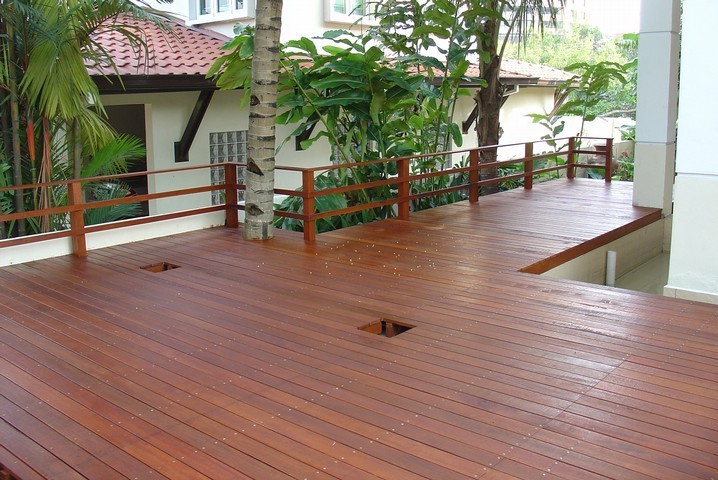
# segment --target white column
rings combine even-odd
[[[671,257],[668,284],[664,291],[666,295],[718,303],[718,154],[714,146],[718,138],[718,121],[715,116],[718,111],[718,96],[707,87],[710,79],[715,79],[718,74],[718,63],[712,60],[711,47],[718,38],[718,3],[714,0],[683,0],[683,10],[679,125],[676,168],[677,174],[676,179]]]
[[[675,168],[676,124],[678,104],[678,68],[679,58],[680,0],[643,0],[641,7],[641,24],[639,38],[637,117],[635,161],[634,205],[662,208],[665,215],[670,215],[672,207],[672,190]]]

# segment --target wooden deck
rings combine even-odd
[[[316,245],[304,245],[300,235],[281,232],[270,242],[247,244],[236,230],[214,229],[90,252],[88,259],[67,257],[0,268],[0,464],[19,479],[386,479],[718,479],[718,307],[542,277],[518,271],[532,264],[541,269],[658,218],[658,211],[630,207],[630,186],[578,180],[537,186],[533,191],[513,191],[482,199],[480,205],[457,204],[413,215],[411,221],[386,221],[319,236]],[[416,327],[390,339],[358,329],[382,319]],[[139,267],[164,262],[180,267],[154,274]]]

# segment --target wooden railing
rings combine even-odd
[[[478,202],[480,187],[510,180],[523,179],[523,187],[531,190],[535,176],[566,170],[566,178],[573,179],[577,168],[603,169],[606,183],[611,181],[612,139],[581,137],[554,139],[567,142],[568,150],[534,154],[535,145],[545,143],[545,140],[516,144],[495,146],[398,158],[367,161],[354,164],[343,164],[308,168],[277,166],[277,170],[291,172],[301,175],[301,190],[275,189],[275,193],[302,198],[302,212],[274,211],[277,216],[302,220],[305,242],[315,242],[317,220],[387,206],[395,207],[397,218],[409,219],[411,202],[425,197],[443,195],[461,190],[468,191],[468,200],[473,203]],[[90,233],[220,211],[225,211],[227,227],[238,228],[238,211],[244,208],[238,201],[238,191],[245,187],[237,184],[236,163],[218,164],[60,181],[13,187],[0,188],[0,192],[62,187],[67,188],[68,205],[0,215],[0,222],[59,215],[66,218],[67,229],[40,234],[0,240],[0,248],[37,242],[56,238],[71,237],[73,254],[81,257],[87,254],[86,235]],[[208,185],[126,197],[112,200],[86,201],[83,197],[83,184],[142,176],[160,175],[195,170],[202,171],[211,168],[224,168],[225,182],[219,185]],[[93,208],[163,199],[219,190],[224,192],[225,204],[198,208],[171,213],[141,217],[95,225],[85,225],[84,212]],[[397,174],[390,178],[369,182],[319,190],[315,189],[316,175],[334,170],[349,169],[395,162]],[[383,200],[349,206],[338,210],[317,212],[315,206],[317,197],[368,189],[382,186],[395,186],[396,195]],[[431,158],[445,158],[450,155],[468,155],[468,165],[421,173],[411,173],[411,162]],[[467,173],[466,183],[439,189],[411,194],[411,183],[436,177]],[[524,157],[490,163],[480,163],[481,151],[509,148],[523,145]],[[481,179],[481,171],[488,168],[523,164],[523,172],[496,178]],[[603,164],[581,164],[576,162],[578,154],[588,154],[605,158]],[[537,169],[534,164],[538,159],[565,158],[565,163]],[[586,150],[576,147],[588,140],[599,140],[605,143],[605,149]]]

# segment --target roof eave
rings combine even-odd
[[[92,77],[98,87],[101,94],[157,93],[164,92],[186,92],[191,91],[214,90],[217,88],[214,82],[199,74],[193,75],[168,75],[123,75],[119,77],[115,75],[108,76],[94,75]]]

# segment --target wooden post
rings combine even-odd
[[[478,184],[480,177],[478,168],[479,164],[479,153],[477,149],[470,150],[469,159],[469,166],[473,168],[469,172],[469,199],[470,203],[477,203],[479,200],[479,188]]]
[[[408,220],[410,215],[410,204],[409,200],[410,190],[410,184],[409,180],[410,170],[409,158],[407,158],[397,160],[397,165],[399,181],[398,188],[398,218],[404,220]]]
[[[78,257],[87,257],[87,251],[85,232],[84,212],[82,194],[82,184],[78,181],[71,181],[68,185],[68,202],[70,207],[80,207],[70,211],[70,225],[72,244],[72,250],[74,255]]]
[[[533,154],[534,156],[533,147],[534,147],[533,142],[527,142],[525,145],[524,175],[524,190],[531,190],[533,186],[533,177],[534,163]]]
[[[576,137],[570,137],[568,145],[567,166],[567,178],[571,179],[575,178],[575,163]]]
[[[316,222],[313,217],[315,212],[314,181],[314,170],[304,170],[302,173],[302,188],[303,210],[303,222],[304,238],[305,242],[312,243],[316,241]]]
[[[613,141],[612,137],[606,140],[606,148],[604,153],[605,155],[605,182],[610,184],[612,175],[612,161]]]
[[[237,166],[234,164],[225,164],[224,167],[225,191],[225,204],[226,226],[230,228],[238,228],[239,224],[238,213],[237,175]]]

